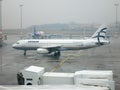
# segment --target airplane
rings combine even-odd
[[[26,51],[29,50],[36,50],[38,54],[47,54],[54,53],[52,54],[56,57],[60,57],[61,53],[61,51],[70,50],[81,50],[97,47],[109,44],[110,43],[106,38],[106,33],[108,29],[105,25],[101,25],[103,26],[99,26],[101,27],[99,28],[98,29],[90,38],[86,39],[30,39],[20,40],[18,41],[14,44],[11,46],[15,49],[22,50],[24,50],[24,55],[26,55]]]
[[[38,32],[35,25],[34,27],[34,34],[32,35],[33,39],[37,39],[44,38],[45,35],[43,31],[40,31]]]

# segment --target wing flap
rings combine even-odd
[[[46,49],[50,52],[49,53],[56,51],[59,51],[61,47],[61,45],[44,45],[46,46],[42,46],[41,48]]]

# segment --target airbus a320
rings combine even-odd
[[[38,54],[47,54],[54,53],[53,55],[56,57],[60,57],[61,53],[61,51],[70,50],[81,50],[97,47],[105,45],[110,43],[106,38],[106,33],[108,29],[105,25],[102,25],[90,38],[86,39],[26,39],[17,41],[16,43],[12,45],[13,48],[19,50],[24,50],[24,55],[26,55],[26,51],[31,50],[36,50]]]

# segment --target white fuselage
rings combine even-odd
[[[75,39],[29,39],[27,40],[19,40],[17,43],[13,44],[13,48],[21,50],[37,50],[39,48],[49,48],[60,47],[60,50],[78,50],[91,48],[99,46],[97,43],[97,39],[81,39],[83,40]],[[109,42],[105,40],[101,40],[103,41],[102,42],[107,43]]]

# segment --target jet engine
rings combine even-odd
[[[39,48],[37,50],[38,55],[39,54],[48,54],[49,52],[47,49]]]

